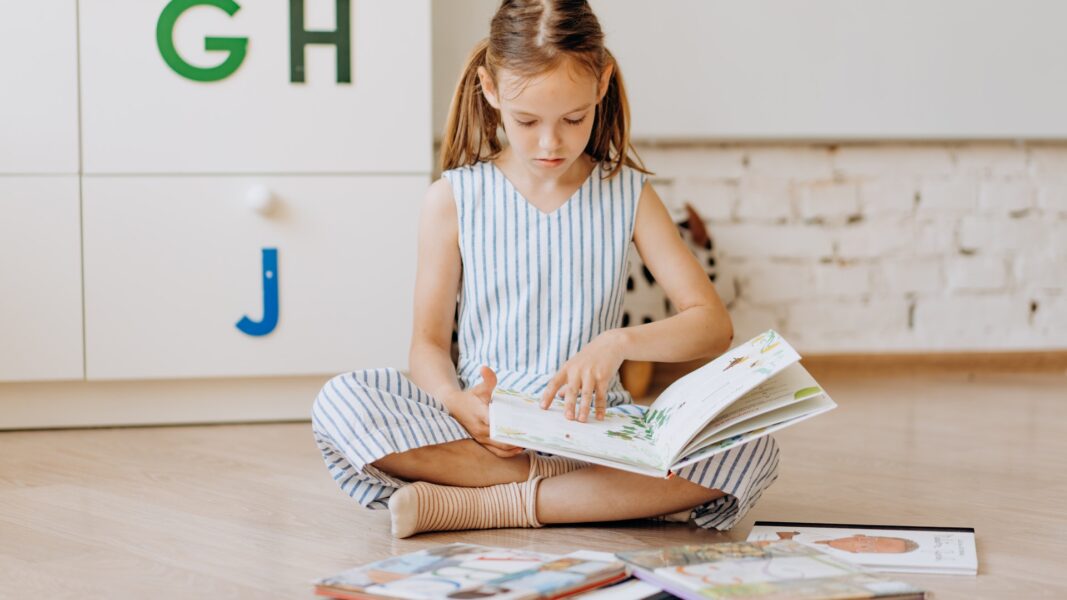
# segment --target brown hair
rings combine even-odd
[[[630,143],[629,107],[623,80],[614,56],[604,46],[602,29],[586,0],[504,0],[491,21],[489,37],[478,43],[468,58],[454,93],[441,145],[441,168],[446,170],[496,158],[504,147],[496,132],[501,123],[499,112],[491,106],[483,95],[478,77],[478,68],[484,66],[495,83],[500,69],[506,68],[525,80],[554,69],[569,58],[590,73],[598,81],[606,68],[614,66],[605,95],[596,108],[592,131],[585,152],[607,168],[605,179],[615,176],[624,164],[650,175]]]

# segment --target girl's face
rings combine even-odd
[[[599,81],[569,59],[552,71],[524,80],[503,69],[499,74],[500,90],[496,89],[485,68],[479,68],[479,74],[485,95],[489,103],[500,111],[504,129],[513,152],[533,173],[552,178],[560,177],[583,154],[591,134],[596,107],[606,90],[611,73],[610,67]]]

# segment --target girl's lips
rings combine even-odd
[[[554,159],[542,159],[540,158],[536,161],[549,165],[556,165],[562,163],[564,159],[560,158]]]

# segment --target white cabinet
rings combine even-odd
[[[84,170],[87,174],[248,173],[296,174],[383,173],[395,174],[430,173],[432,156],[430,65],[430,10],[428,1],[350,0],[350,82],[338,82],[338,49],[331,45],[304,45],[304,82],[292,82],[290,53],[291,45],[290,5],[305,4],[303,31],[336,31],[335,0],[295,0],[291,2],[243,2],[232,16],[218,7],[201,5],[169,17],[163,13],[173,4],[160,0],[82,0],[80,4]],[[196,81],[183,76],[167,64],[159,40],[172,39],[176,54],[193,67],[208,68],[223,64],[230,55],[227,51],[205,51],[206,38],[223,38],[222,44],[245,44],[246,50],[236,69],[215,81]]]
[[[406,367],[410,335],[418,208],[432,172],[430,9],[429,0],[327,0],[187,2],[170,0],[39,0],[12,4],[0,19],[0,51],[6,71],[0,87],[0,381],[160,379],[322,375],[375,366]],[[276,206],[262,214],[249,205],[249,191],[258,187],[270,190]],[[261,323],[276,306],[277,321],[257,332],[236,327],[240,319]],[[266,249],[276,253],[277,264],[269,278],[263,274]],[[266,295],[276,285],[278,302],[268,309]],[[210,78],[202,73],[232,61]]]
[[[78,176],[0,177],[0,381],[66,380],[83,378],[81,273]]]
[[[208,177],[87,177],[84,184],[87,376],[89,380],[115,379],[328,374],[368,366],[406,367],[410,335],[418,208],[429,181],[427,176],[249,177]],[[252,337],[235,327],[243,315],[256,322],[264,318],[264,281],[261,256],[264,248],[276,248],[280,316],[271,334]],[[256,212],[245,202],[249,189],[264,185],[275,197],[275,210],[265,216]]]
[[[0,20],[0,64],[4,67],[0,86],[0,174],[73,174],[78,172],[77,26],[75,0],[34,0],[30,2],[5,2]]]
[[[79,379],[83,376],[78,134],[77,18],[75,0],[43,0],[5,4],[0,22],[0,63],[4,66],[0,88],[0,382]]]

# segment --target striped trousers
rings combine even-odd
[[[409,482],[388,475],[370,464],[384,456],[421,447],[471,438],[464,427],[449,415],[443,404],[419,388],[396,369],[376,369],[350,372],[328,380],[315,400],[312,412],[312,425],[315,440],[331,476],[343,491],[364,507],[375,509],[387,508],[388,497],[396,490]],[[705,487],[722,491],[722,497],[695,508],[691,518],[701,528],[727,530],[739,521],[777,477],[779,450],[772,436],[765,436],[683,468],[676,475]]]

